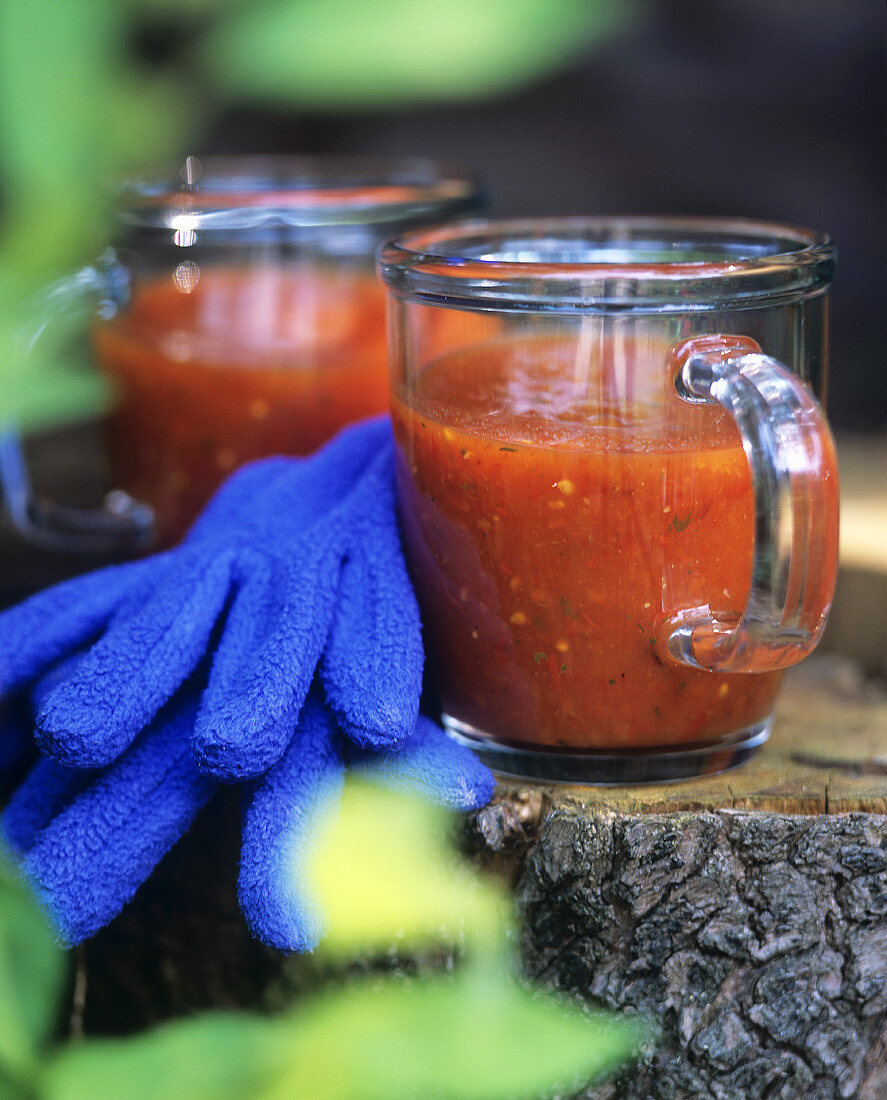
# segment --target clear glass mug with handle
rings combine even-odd
[[[821,636],[837,569],[838,482],[833,442],[820,407],[827,379],[827,294],[836,256],[829,237],[793,227],[738,220],[602,218],[473,223],[404,235],[380,249],[379,268],[389,290],[392,405],[398,447],[400,504],[410,565],[422,611],[429,670],[447,727],[501,774],[561,781],[634,782],[673,779],[722,769],[745,760],[768,736],[782,670],[807,656]]]
[[[28,540],[66,550],[129,552],[176,541],[232,468],[268,454],[309,454],[349,422],[386,410],[388,401],[384,290],[375,275],[373,259],[377,245],[392,234],[480,212],[482,199],[476,182],[457,169],[425,160],[321,156],[188,159],[180,173],[126,184],[118,194],[115,242],[99,262],[51,287],[43,299],[41,325],[52,325],[67,313],[91,312],[90,336],[98,365],[112,386],[112,403],[107,422],[108,459],[114,485],[103,511],[82,511],[44,503],[32,492],[17,433],[5,433],[0,450],[0,477],[7,516]]]

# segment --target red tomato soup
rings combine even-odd
[[[114,383],[117,401],[109,426],[111,459],[117,479],[132,495],[153,505],[163,542],[172,542],[182,534],[223,479],[239,464],[271,454],[309,454],[348,423],[388,408],[388,385],[384,290],[370,271],[345,269],[327,270],[314,265],[199,269],[183,263],[174,276],[141,283],[126,311],[93,331],[99,363]]]
[[[782,673],[718,674],[676,666],[660,647],[666,620],[677,611],[707,605],[719,616],[737,616],[747,600],[751,572],[754,508],[749,467],[733,422],[718,408],[681,402],[668,379],[665,347],[652,343],[603,343],[577,357],[577,341],[550,337],[495,341],[437,358],[394,396],[393,413],[399,448],[399,482],[409,561],[421,605],[430,668],[446,715],[497,741],[596,750],[676,746],[715,740],[763,721],[770,712]]]

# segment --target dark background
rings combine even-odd
[[[883,203],[885,111],[885,6],[883,0],[651,0],[628,29],[558,75],[505,98],[469,105],[321,116],[237,106],[213,122],[198,152],[348,152],[425,155],[458,162],[477,171],[487,185],[494,214],[691,214],[738,215],[786,221],[830,232],[839,247],[838,273],[832,295],[832,362],[828,412],[837,429],[887,429],[887,289]]]

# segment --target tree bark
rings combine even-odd
[[[887,1096],[887,817],[881,812],[887,792],[887,769],[872,749],[887,750],[887,706],[842,664],[821,660],[787,686],[773,743],[743,770],[679,785],[629,789],[500,788],[495,803],[472,817],[467,842],[475,857],[507,873],[514,884],[523,926],[523,958],[528,977],[616,1010],[647,1015],[658,1027],[658,1042],[640,1063],[582,1095],[599,1100],[880,1100]]]
[[[629,1100],[670,1100],[687,1097],[733,1100],[740,1097],[840,1098],[887,1096],[887,1070],[876,1052],[887,1040],[887,858],[884,817],[854,814],[823,818],[721,811],[687,815],[616,815],[557,810],[548,815],[519,880],[517,894],[524,919],[524,958],[528,976],[615,1009],[649,1014],[661,1028],[661,1042],[651,1059],[588,1096]]]

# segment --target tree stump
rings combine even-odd
[[[746,768],[711,778],[642,788],[500,787],[492,805],[472,816],[468,843],[476,856],[510,875],[523,919],[523,955],[527,976],[612,1009],[648,1015],[659,1027],[659,1042],[641,1063],[584,1095],[595,1100],[833,1100],[884,1100],[887,1087],[887,697],[864,684],[849,663],[835,658],[816,658],[787,678],[772,740]]]

